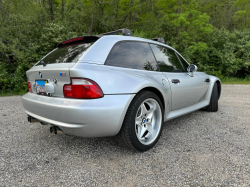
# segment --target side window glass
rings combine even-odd
[[[184,71],[187,72],[187,69],[189,65],[181,56],[177,54],[184,68]]]
[[[137,69],[140,69],[152,71],[158,71],[158,67],[152,52],[150,48],[148,43],[136,42],[128,41],[126,42],[120,42],[115,45],[109,55],[107,60],[105,64],[108,65],[122,67]]]
[[[155,57],[157,61],[158,66],[160,67],[160,71],[165,72],[176,72],[178,73],[183,71],[183,68],[178,58],[173,50],[165,47],[153,44],[150,44],[150,46],[152,49],[154,53]]]

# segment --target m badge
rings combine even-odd
[[[66,75],[66,73],[65,72],[61,72],[60,71],[59,76],[65,77]]]

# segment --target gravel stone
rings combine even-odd
[[[143,153],[133,151],[119,144],[115,137],[101,138],[85,138],[63,135],[54,135],[49,132],[49,126],[45,126],[38,123],[29,124],[21,102],[21,96],[0,97],[0,186],[151,186],[249,186],[250,180],[250,85],[223,85],[221,97],[219,101],[219,110],[216,114],[200,110],[172,120],[165,123],[160,140],[153,149]]]

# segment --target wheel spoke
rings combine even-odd
[[[147,127],[147,130],[151,133],[153,133],[154,128],[152,127],[152,123],[148,122],[150,123],[146,123]]]
[[[147,130],[147,128],[143,126],[141,126],[140,131],[140,133],[139,138],[143,140],[144,139],[143,136]]]
[[[146,115],[147,121],[148,122],[152,122],[152,121],[154,114],[154,110],[156,109],[153,108],[149,110],[148,109],[147,117]]]
[[[141,112],[142,116],[145,116],[146,113],[147,115],[148,111],[144,103],[142,103],[140,107],[141,107]]]
[[[141,117],[137,117],[136,120],[136,125],[141,126],[142,121]]]

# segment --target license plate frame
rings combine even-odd
[[[48,82],[48,80],[35,80],[36,86],[36,93],[39,95],[47,95],[45,88],[45,84],[49,83]]]

